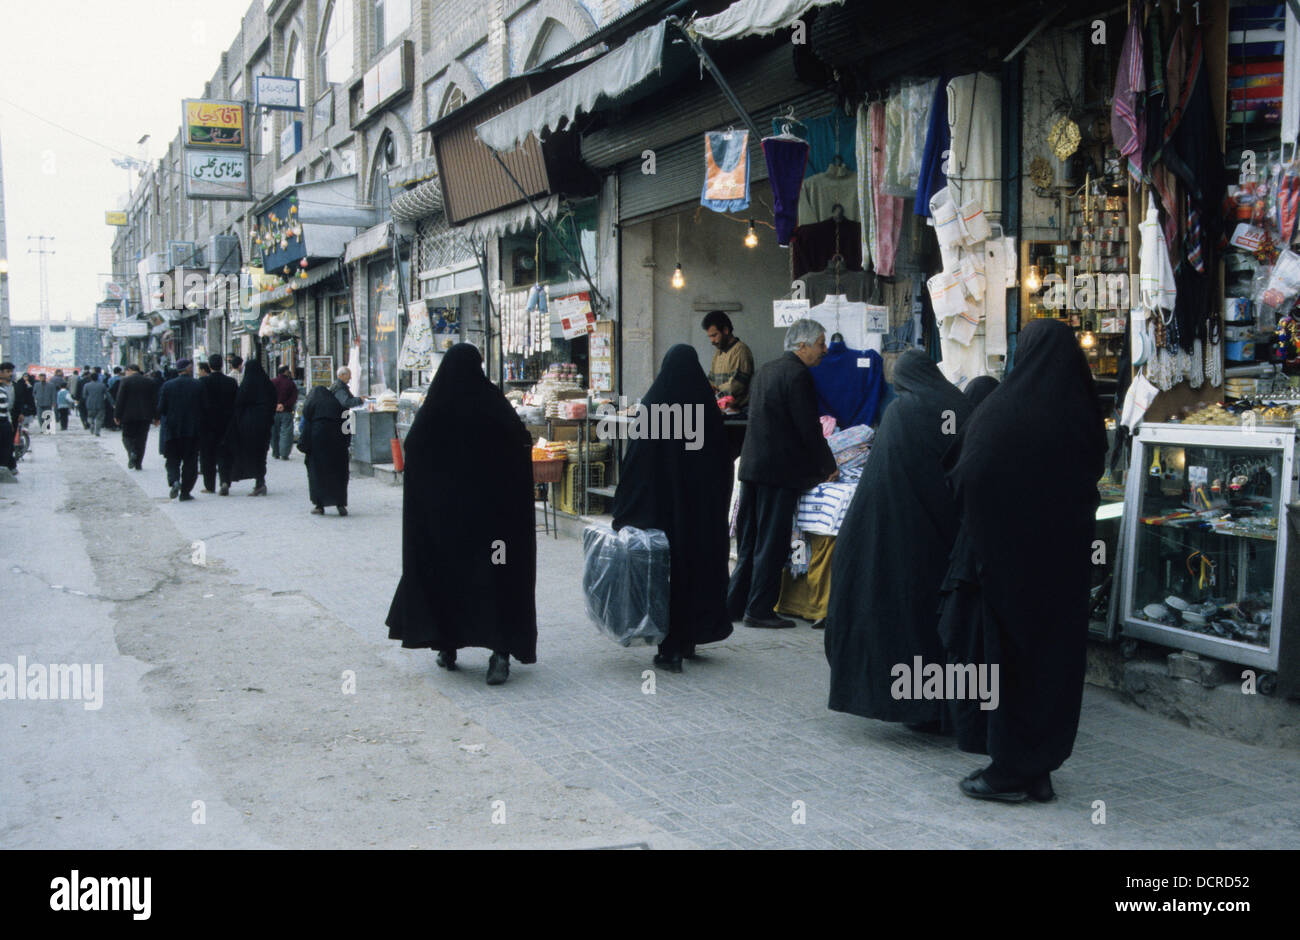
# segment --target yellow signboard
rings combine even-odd
[[[122,226],[126,226],[128,223],[127,211],[114,211],[110,210],[105,212],[105,221],[107,225]]]
[[[183,104],[183,124],[186,147],[202,147],[226,149],[244,149],[247,143],[245,133],[245,109],[242,102],[213,99],[198,100],[186,99]]]

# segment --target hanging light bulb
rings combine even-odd
[[[685,280],[681,265],[679,262],[675,267],[671,280],[672,287],[676,289],[682,289],[685,285]]]
[[[758,244],[758,240],[753,221],[750,220],[747,233],[744,240],[744,244],[750,248],[755,248]]]
[[[1037,265],[1030,265],[1025,281],[1025,287],[1031,294],[1036,292],[1042,287],[1041,275]]]
[[[1084,331],[1080,337],[1080,344],[1083,349],[1092,349],[1096,344],[1096,335],[1091,331]]]

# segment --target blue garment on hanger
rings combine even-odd
[[[857,171],[855,143],[856,120],[848,116],[836,106],[831,115],[796,123],[774,118],[772,122],[774,135],[780,133],[784,124],[788,124],[791,133],[807,141],[810,146],[810,156],[805,176],[812,176],[826,171],[838,153],[843,164],[853,171]]]
[[[947,178],[943,168],[945,157],[950,148],[950,132],[948,118],[947,76],[941,76],[936,86],[929,113],[929,123],[913,212],[918,216],[929,218],[931,214],[929,204],[932,195],[947,185]]]
[[[750,207],[750,170],[748,156],[749,134],[743,131],[706,132],[705,162],[707,166],[700,201],[702,206],[718,212],[742,212]],[[716,191],[711,198],[711,186],[723,190],[734,191],[742,161],[743,165],[743,191],[735,198],[716,198]]]
[[[841,429],[865,424],[873,425],[878,421],[881,398],[885,388],[883,356],[875,350],[852,350],[842,342],[831,342],[821,363],[810,369],[817,392],[820,413],[833,416]],[[871,364],[864,367],[857,363],[863,358]]]

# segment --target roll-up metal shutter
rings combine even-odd
[[[720,130],[731,126],[743,128],[743,122],[732,112],[731,117],[688,132],[689,136],[668,145],[654,147],[656,173],[642,173],[643,163],[639,152],[646,148],[643,137],[634,157],[619,165],[619,222],[628,222],[682,203],[700,199],[704,181],[704,133],[709,130]],[[751,112],[759,128],[765,132],[770,129],[772,120],[785,114],[791,106],[796,117],[804,120],[829,115],[834,105],[834,97],[818,89]],[[753,191],[754,185],[767,180],[768,175],[760,141],[750,140],[749,145],[751,203],[759,214],[770,214],[770,210],[760,210],[756,199],[761,196],[770,207],[770,193],[765,190]]]

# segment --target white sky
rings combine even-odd
[[[104,211],[119,208],[126,194],[128,172],[111,164],[112,157],[141,156],[136,140],[149,133],[148,157],[156,161],[179,129],[181,98],[199,96],[238,31],[251,0],[0,0],[0,146],[2,150],[11,316],[13,323],[39,322],[40,300],[38,257],[28,253],[28,235],[53,235],[55,254],[47,258],[51,320],[89,321],[100,294],[100,274],[110,272],[113,228],[105,224]]]

